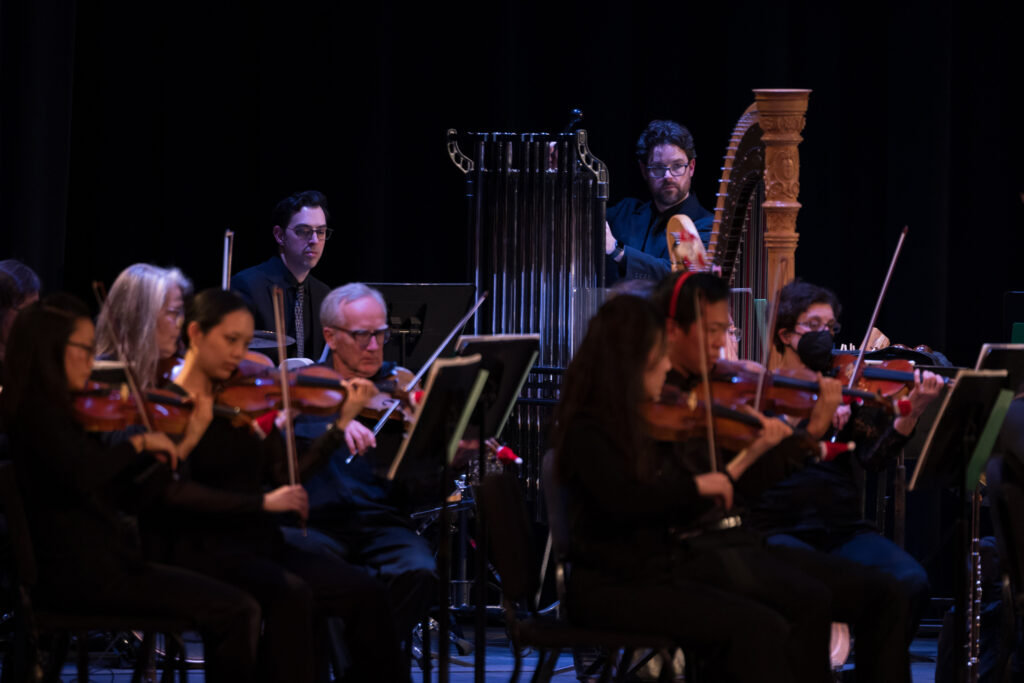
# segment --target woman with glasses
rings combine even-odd
[[[934,373],[918,371],[909,399],[909,414],[893,416],[878,404],[842,405],[841,382],[827,376],[831,370],[834,335],[839,332],[840,303],[834,292],[797,279],[780,290],[774,346],[782,355],[781,368],[807,369],[822,373],[820,399],[803,427],[815,438],[835,437],[839,442],[855,441],[857,448],[830,461],[810,465],[764,492],[746,519],[766,534],[768,544],[816,549],[876,568],[895,578],[911,608],[907,644],[912,640],[928,596],[928,578],[924,569],[914,558],[876,531],[874,525],[863,519],[861,512],[861,470],[880,471],[903,450],[928,404],[937,396],[943,383]]]
[[[181,332],[185,311],[185,301],[192,293],[192,283],[176,268],[167,269],[144,263],[136,263],[122,271],[113,284],[104,302],[97,321],[97,353],[101,359],[117,359],[124,353],[142,389],[162,386],[168,382],[180,364],[184,349],[181,339]]]
[[[217,386],[229,379],[246,352],[254,331],[253,317],[243,301],[234,293],[213,289],[195,296],[186,327],[188,345],[182,370],[169,388],[192,397],[207,426],[181,473],[193,486],[180,486],[168,502],[178,510],[164,524],[172,536],[175,562],[244,588],[260,602],[265,620],[260,657],[269,681],[309,681],[326,670],[322,618],[339,615],[344,620],[351,657],[351,680],[402,681],[402,659],[391,617],[386,588],[367,574],[336,558],[287,546],[278,527],[289,517],[306,519],[309,499],[301,485],[288,485],[283,439],[271,421],[264,425],[265,434],[211,413]],[[313,470],[342,442],[345,427],[376,391],[370,383],[356,378],[348,383],[348,397],[332,427],[300,456],[300,475]]]
[[[157,500],[170,479],[170,470],[154,460],[154,452],[175,459],[189,455],[188,445],[175,445],[164,433],[137,434],[115,446],[105,446],[88,436],[72,416],[72,392],[83,389],[91,373],[95,348],[95,330],[84,305],[72,297],[57,294],[25,307],[14,320],[9,339],[6,381],[0,397],[1,424],[9,436],[33,539],[39,580],[33,594],[34,604],[92,615],[131,613],[192,619],[204,638],[207,681],[246,681],[252,678],[260,616],[258,604],[245,591],[190,571],[144,561],[120,513],[127,503]]]

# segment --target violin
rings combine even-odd
[[[234,375],[215,394],[218,403],[233,407],[245,413],[254,414],[281,409],[283,399],[279,372],[268,357],[250,352],[240,363]],[[307,366],[287,372],[292,408],[302,413],[323,416],[337,414],[347,397],[344,378],[334,370],[323,366]]]
[[[758,410],[798,417],[809,417],[820,394],[820,386],[817,373],[807,369],[794,369],[782,368],[770,374],[759,365],[750,361],[718,361],[709,378],[716,383],[716,394],[722,396],[725,402],[735,405],[750,405]],[[846,402],[854,400],[877,403],[891,412],[895,409],[894,403],[883,394],[863,387],[851,389],[845,387],[842,392]],[[763,382],[761,405],[754,405],[759,382]]]
[[[685,392],[667,385],[660,400],[643,404],[642,413],[650,435],[657,441],[684,441],[695,438],[708,438],[707,419],[707,410],[702,400],[697,399],[695,392]],[[761,421],[755,416],[714,400],[711,409],[714,437],[725,448],[731,451],[742,451],[760,436],[763,427]],[[856,447],[853,442],[835,443],[817,441],[801,430],[794,430],[793,434],[796,438],[797,449],[786,455],[797,460],[807,459],[826,462]]]
[[[416,386],[414,373],[404,367],[396,366],[389,376],[375,382],[378,393],[361,412],[359,416],[376,421],[401,422],[406,423],[411,422],[413,418],[414,395],[419,392],[406,390],[410,385]],[[397,402],[396,410],[390,410]]]
[[[122,430],[134,425],[145,424],[136,403],[124,388],[91,382],[82,390],[72,396],[72,414],[86,431],[105,432]],[[184,433],[190,419],[194,405],[190,399],[168,390],[150,389],[142,392],[142,398],[150,426],[157,431],[175,435]],[[234,420],[242,417],[240,409],[230,406],[214,404],[214,414]]]
[[[683,441],[691,439],[708,437],[706,404],[692,392],[684,392],[666,384],[660,401],[643,403],[642,413],[647,425],[649,434],[655,439],[661,441]],[[714,400],[711,407],[714,435],[720,444],[729,450],[738,451],[744,449],[758,437],[762,428],[760,420],[756,417]]]
[[[854,352],[833,354],[833,367],[839,379],[845,384],[892,399],[901,397],[912,389],[915,383],[915,366],[910,360],[899,358],[862,364],[856,378],[852,376],[858,360],[858,354]],[[949,378],[943,377],[943,382],[948,382]]]

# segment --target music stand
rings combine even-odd
[[[990,369],[1004,369],[1008,371],[1007,383],[1006,387],[1016,394],[1024,384],[1024,344],[998,343],[986,343],[981,348],[976,364],[975,369],[979,370]]]
[[[955,598],[954,641],[958,649],[968,644],[966,631],[967,597],[964,590],[967,585],[966,563],[970,549],[971,530],[975,526],[964,521],[969,508],[972,522],[977,518],[976,492],[977,477],[1001,425],[1012,395],[1004,388],[1008,374],[1006,370],[959,370],[953,385],[947,392],[929,432],[909,485],[911,492],[919,486],[943,487],[952,486],[960,493],[960,509],[955,525],[961,561],[956,562],[955,581],[957,587]],[[958,669],[962,674],[978,664],[972,658],[960,658]]]
[[[366,283],[381,292],[387,304],[388,323],[391,328],[391,343],[384,346],[384,360],[396,362],[401,366],[415,369],[422,367],[431,354],[474,302],[475,286],[470,283]],[[452,355],[450,345],[442,355]]]
[[[539,334],[525,335],[477,335],[460,337],[456,344],[456,352],[460,355],[479,354],[489,374],[477,407],[477,432],[479,437],[478,460],[479,479],[481,483],[486,473],[486,454],[485,441],[492,435],[496,438],[500,435],[539,355]],[[475,614],[475,638],[477,642],[485,642],[486,616],[486,603],[487,541],[483,523],[478,514],[477,519],[476,572],[475,583],[477,598]],[[485,670],[485,648],[476,648],[474,669]],[[463,560],[460,578],[464,580],[465,564]]]
[[[482,356],[482,365],[489,373],[480,398],[480,405],[483,410],[483,426],[488,425],[488,433],[485,437],[500,435],[539,355],[540,334],[524,335],[469,335],[459,337],[456,343],[456,353],[460,356],[478,354]]]
[[[993,409],[1005,384],[1008,374],[1006,370],[959,370],[952,388],[948,389],[929,432],[917,461],[908,489],[913,492],[918,486],[928,487],[963,486],[967,484],[965,476],[970,458],[985,427],[993,416]]]
[[[440,579],[439,608],[439,680],[446,681],[448,676],[449,613],[447,608],[450,590],[450,503],[444,483],[451,479],[451,468],[458,446],[487,378],[488,372],[481,367],[481,355],[473,355],[459,358],[439,359],[434,362],[427,377],[424,394],[416,414],[414,424],[400,446],[387,475],[389,480],[401,480],[405,482],[437,482],[440,475],[438,491],[440,515],[438,549],[438,572]],[[486,648],[486,642],[476,642],[477,650]]]

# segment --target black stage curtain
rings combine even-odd
[[[90,280],[111,281],[124,266],[137,261],[179,265],[200,288],[219,284],[223,230],[236,230],[236,270],[257,263],[273,252],[268,214],[279,197],[313,187],[329,195],[336,232],[316,273],[331,286],[350,281],[463,281],[469,279],[462,177],[446,156],[444,130],[561,130],[574,106],[583,109],[593,151],[610,165],[613,200],[646,192],[631,152],[637,135],[650,118],[675,118],[693,129],[699,153],[694,188],[704,206],[713,207],[721,156],[732,127],[758,87],[813,88],[801,152],[802,177],[797,274],[836,290],[845,305],[843,341],[859,341],[902,225],[912,230],[878,325],[896,342],[932,345],[960,364],[971,364],[982,341],[1003,341],[1002,292],[1023,287],[1022,138],[1017,107],[1022,69],[1021,42],[1006,6],[973,0],[917,0],[893,4],[739,0],[731,3],[517,2],[423,4],[404,10],[389,2],[352,4],[332,0],[184,2],[0,0],[0,257],[20,257],[40,272],[48,289],[66,288],[87,297]],[[932,524],[925,545],[942,544]]]
[[[1008,11],[966,0],[914,1],[898,6],[797,2],[672,3],[483,3],[398,9],[392,2],[360,7],[327,0],[288,2],[149,3],[0,0],[3,96],[0,111],[0,256],[22,257],[41,272],[48,286],[86,293],[90,279],[109,280],[135,260],[179,265],[202,287],[218,284],[222,230],[237,230],[236,269],[252,265],[272,252],[268,215],[276,199],[298,189],[319,188],[328,194],[337,231],[316,273],[331,286],[352,280],[457,281],[468,279],[462,177],[444,153],[444,130],[560,130],[573,106],[583,109],[593,151],[610,165],[613,199],[645,193],[631,153],[636,136],[650,118],[675,118],[691,127],[699,144],[695,189],[703,204],[712,207],[724,142],[755,87],[812,87],[803,154],[798,274],[837,290],[846,308],[844,341],[859,341],[900,228],[909,223],[912,232],[878,325],[896,342],[930,344],[960,363],[971,363],[981,341],[1003,339],[1001,292],[1024,286],[1016,264],[1024,244],[1022,145],[1015,109],[1023,60]]]

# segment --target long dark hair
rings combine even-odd
[[[55,293],[21,310],[15,319],[8,338],[4,366],[3,390],[0,394],[0,415],[5,429],[9,431],[15,428],[23,411],[46,409],[53,412],[70,414],[70,395],[64,362],[66,344],[80,319],[89,319],[89,311],[80,300],[68,294]]]
[[[645,400],[644,377],[650,352],[657,344],[663,344],[664,319],[650,301],[630,295],[619,295],[605,303],[591,321],[586,334],[566,372],[561,393],[561,401],[556,411],[552,442],[558,454],[560,475],[567,480],[572,474],[572,459],[564,455],[564,441],[568,424],[576,415],[585,415],[599,420],[608,436],[620,451],[634,462],[638,478],[645,479],[653,474],[650,444],[641,422],[640,405]]]

